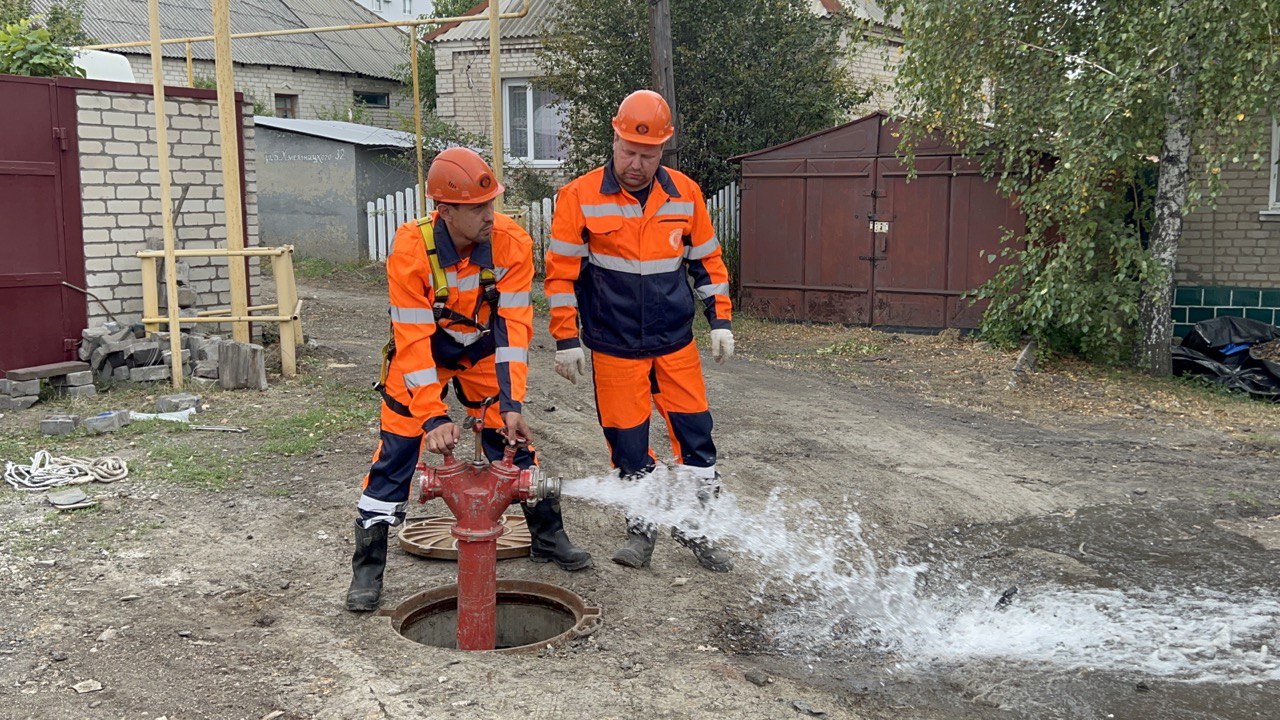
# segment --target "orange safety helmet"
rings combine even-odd
[[[651,90],[639,90],[629,95],[620,103],[617,114],[612,121],[612,126],[620,137],[625,140],[646,145],[662,145],[673,136],[672,115],[669,105],[661,95]]]
[[[427,194],[438,203],[457,204],[479,204],[489,201],[505,191],[505,187],[496,179],[490,167],[480,155],[469,149],[461,147],[453,147],[440,152],[430,165],[427,176]]]

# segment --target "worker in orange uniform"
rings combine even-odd
[[[438,207],[428,218],[407,222],[398,229],[387,265],[392,333],[379,386],[382,397],[380,442],[358,500],[352,580],[347,597],[347,608],[361,613],[378,607],[386,558],[388,528],[402,522],[421,448],[440,454],[452,451],[462,436],[443,399],[450,379],[458,399],[475,420],[485,413],[481,444],[491,462],[502,457],[507,444],[520,445],[514,462],[523,469],[536,463],[522,406],[526,391],[528,349],[532,330],[533,243],[529,235],[509,217],[494,211],[494,199],[504,191],[485,161],[470,149],[453,148],[440,152],[429,168],[426,188]],[[537,562],[554,562],[568,572],[589,566],[591,555],[573,545],[564,531],[559,502],[544,500],[532,505],[521,503],[532,538],[531,558]],[[498,398],[495,404],[482,405],[486,398]]]
[[[662,145],[674,134],[669,106],[659,94],[643,89],[624,98],[612,123],[615,132],[611,162],[571,181],[559,192],[546,259],[545,287],[551,309],[551,331],[557,343],[556,371],[574,384],[587,367],[582,344],[593,351],[593,379],[599,420],[611,453],[611,461],[625,480],[653,471],[657,459],[649,445],[649,424],[654,403],[666,422],[680,471],[699,479],[699,498],[704,504],[719,493],[716,453],[701,364],[692,331],[696,294],[710,323],[711,354],[720,363],[734,353],[728,275],[700,187],[683,173],[661,166]],[[628,517],[626,543],[611,560],[637,569],[649,565],[656,539],[656,526],[642,517]],[[690,529],[672,527],[673,538],[690,549],[706,569],[725,572],[733,566],[730,555]]]

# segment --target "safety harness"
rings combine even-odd
[[[479,276],[480,294],[473,317],[469,318],[447,306],[450,290],[447,274],[440,262],[431,217],[424,217],[417,220],[431,272],[434,292],[433,305],[433,314],[437,324],[446,319],[455,324],[463,324],[476,329],[482,337],[490,332],[489,325],[497,314],[499,298],[494,271],[490,268],[482,268]],[[389,338],[382,351],[383,359],[379,382],[375,386],[389,406],[398,414],[410,416],[408,407],[394,399],[385,389],[391,362],[395,354],[394,325],[389,327]],[[455,391],[460,402],[466,407],[479,407],[479,403],[470,402],[464,395],[456,377],[454,381]],[[487,305],[490,310],[488,319],[482,324],[480,318],[482,308]],[[447,393],[447,386],[442,386],[442,399]]]

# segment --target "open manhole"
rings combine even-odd
[[[515,580],[497,580],[495,652],[525,652],[586,636],[595,631],[602,621],[600,608],[589,606],[579,595],[560,587],[545,583]],[[421,592],[407,599],[389,613],[393,629],[407,639],[420,644],[456,649],[457,617],[457,585],[448,585]]]
[[[430,517],[406,521],[399,534],[399,541],[402,549],[411,554],[432,559],[457,561],[457,540],[451,534],[451,529],[457,520],[452,516],[442,517]],[[504,515],[499,522],[504,530],[497,540],[497,560],[528,556],[532,539],[523,515]]]

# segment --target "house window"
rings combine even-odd
[[[376,108],[389,108],[390,102],[388,93],[381,93],[356,91],[354,94],[354,101],[365,106]]]
[[[298,116],[298,95],[294,94],[274,94],[275,112],[275,117],[296,119]]]
[[[504,138],[507,152],[513,159],[557,164],[565,158],[560,138],[564,114],[560,99],[552,92],[536,88],[526,79],[504,81],[504,109],[505,119]]]
[[[403,14],[413,14],[413,0],[404,0],[403,5]]]

